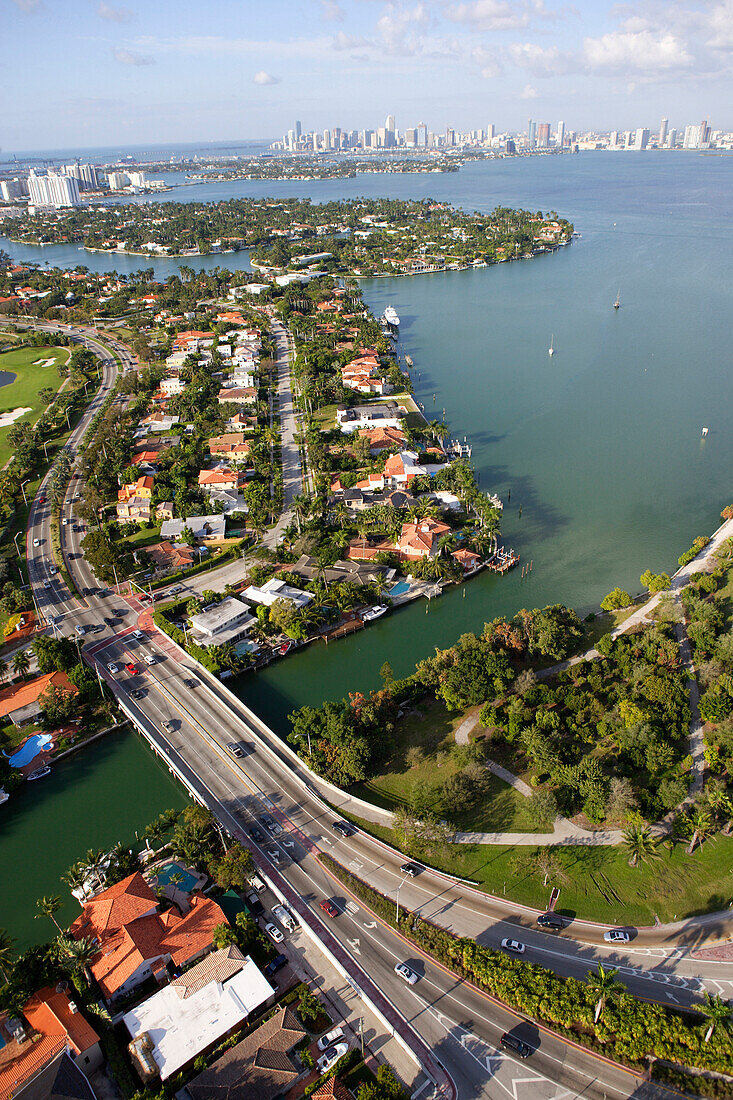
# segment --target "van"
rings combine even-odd
[[[288,932],[292,933],[295,929],[296,926],[292,916],[288,909],[281,905],[275,905],[272,910],[273,915]]]
[[[253,874],[249,876],[248,882],[251,887],[259,893],[265,890],[266,886],[262,879],[257,874]]]

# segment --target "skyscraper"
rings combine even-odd
[[[295,125],[295,138],[299,141],[302,135],[301,122],[298,120],[296,120]]]
[[[79,187],[76,179],[62,174],[50,173],[44,175],[38,174],[35,170],[31,170],[28,180],[30,203],[39,206],[68,207],[79,205]]]
[[[428,132],[427,125],[423,122],[419,122],[417,126],[417,145],[420,147],[426,147],[428,142]]]
[[[536,122],[529,118],[527,130],[528,146],[531,148],[535,147],[536,143]]]
[[[658,143],[659,147],[663,147],[666,140],[668,129],[668,118],[662,118],[659,133]]]
[[[538,125],[537,136],[537,143],[540,148],[547,148],[549,145],[549,141],[550,123],[541,123]]]
[[[649,137],[649,132],[648,128],[637,128],[635,132],[635,138],[633,148],[639,150],[643,150],[647,148]]]
[[[389,114],[386,119],[385,128],[388,132],[395,133],[395,118],[393,115]]]
[[[486,141],[491,142],[495,135],[495,127],[493,123],[488,123],[486,130]]]
[[[562,120],[557,123],[557,145],[561,150],[564,146],[565,140],[565,124]]]

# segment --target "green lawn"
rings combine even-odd
[[[57,373],[56,366],[69,358],[69,350],[64,348],[21,348],[0,354],[0,370],[16,374],[16,380],[0,389],[0,414],[19,408],[30,409],[14,423],[25,421],[35,422],[45,406],[40,400],[38,394],[41,389],[50,388],[57,392],[63,381]],[[4,466],[13,453],[7,442],[9,427],[0,428],[0,467]],[[41,367],[40,363],[46,360],[53,360],[48,366]]]
[[[116,543],[121,553],[131,552],[140,548],[156,544],[160,541],[160,532],[161,524],[157,524],[154,528],[148,528],[144,524],[140,524],[138,530],[132,534],[121,539]]]
[[[315,410],[312,415],[312,419],[316,428],[322,430],[331,430],[335,428],[336,422],[336,404],[329,404]]]
[[[450,713],[442,702],[425,697],[405,718],[398,721],[393,735],[394,747],[380,775],[352,788],[355,794],[387,809],[393,809],[408,802],[414,783],[425,782],[435,790],[435,811],[440,814],[439,789],[448,777],[466,765],[461,750],[455,746],[455,731],[466,715]],[[526,819],[526,798],[499,779],[491,775],[486,793],[480,804],[461,813],[451,815],[452,822],[462,831],[533,831]],[[407,756],[409,749],[421,749],[422,759],[408,765]]]
[[[612,924],[652,925],[656,914],[663,923],[729,907],[733,902],[733,837],[717,835],[688,857],[684,845],[676,845],[671,853],[663,846],[658,861],[630,869],[626,855],[620,847],[553,847],[552,851],[562,864],[569,881],[560,883],[561,891],[557,910],[565,915]],[[481,889],[537,909],[546,908],[553,880],[544,888],[542,875],[530,872],[516,862],[531,856],[537,848],[457,844],[451,846],[443,861],[430,860],[433,866],[455,876],[472,880]],[[397,847],[394,831],[350,815],[344,815],[364,830]]]

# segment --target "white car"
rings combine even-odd
[[[62,525],[64,526],[68,525],[69,521],[68,518],[64,517],[62,520]]]
[[[52,585],[52,583],[49,579],[44,582],[44,588],[47,589],[51,589]]]
[[[395,973],[410,985],[416,984],[419,976],[404,963],[398,963],[394,968]]]
[[[319,1050],[324,1051],[340,1040],[344,1038],[344,1032],[341,1027],[337,1027],[318,1039],[317,1046]]]
[[[322,1057],[318,1059],[317,1065],[320,1074],[323,1074],[333,1067],[340,1058],[348,1052],[349,1046],[348,1042],[344,1041],[329,1049]]]
[[[33,546],[36,547],[40,546],[40,539],[34,537],[33,542]]]
[[[506,938],[501,940],[501,947],[505,949],[522,955],[525,951],[525,945],[522,943],[513,939]]]
[[[265,926],[265,931],[275,944],[281,944],[284,940],[284,936],[281,930],[277,926],[272,923],[267,923]]]
[[[144,659],[145,663],[149,665],[153,665],[156,663],[156,659],[154,655],[150,654],[145,654]]]
[[[113,675],[119,673],[119,667],[113,662],[109,662],[106,667],[109,672]]]
[[[604,941],[611,943],[628,943],[631,938],[629,933],[623,930],[617,929],[604,932]]]

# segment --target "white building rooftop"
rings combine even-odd
[[[251,585],[241,593],[244,597],[254,602],[270,606],[279,598],[292,603],[299,609],[305,607],[314,597],[310,594],[287,584],[282,579],[271,578],[261,586]]]

